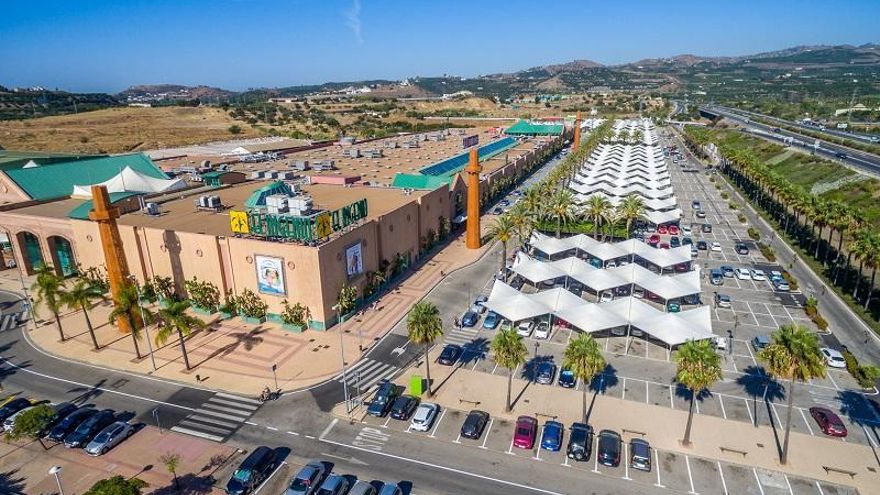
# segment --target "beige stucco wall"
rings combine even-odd
[[[10,211],[0,213],[0,228],[6,232],[14,247],[16,262],[19,266],[26,267],[28,266],[23,257],[23,248],[18,241],[18,233],[29,232],[35,235],[39,240],[43,260],[51,265],[55,264],[49,245],[48,238],[52,236],[64,237],[71,243],[75,260],[79,262],[81,257],[70,222],[65,219],[21,215]]]
[[[4,173],[0,172],[0,204],[9,203],[14,203],[28,201],[30,198],[21,188]]]

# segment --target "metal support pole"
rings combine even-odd
[[[152,410],[152,414],[156,422],[156,424],[160,434],[162,433],[162,429],[159,417],[159,408],[157,407]]]
[[[340,340],[340,350],[342,366],[342,374],[344,394],[344,399],[346,406],[346,410],[349,415],[351,415],[351,402],[348,388],[346,364],[344,353],[344,341],[343,336],[345,317],[344,315],[340,315],[340,326],[339,330]],[[337,304],[331,308],[341,313],[341,307]]]
[[[153,371],[157,371],[157,367],[155,361],[154,353],[147,323],[146,323],[144,310],[141,301],[139,284],[135,276],[131,275],[130,277],[136,288],[136,294],[138,302],[138,306],[141,317],[143,329],[144,329]]]

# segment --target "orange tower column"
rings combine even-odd
[[[466,243],[467,248],[472,249],[479,249],[481,244],[480,219],[480,168],[477,149],[475,148],[470,149],[469,158],[469,163],[465,169],[466,177],[468,200],[467,204]]]
[[[580,146],[581,126],[581,116],[580,112],[577,112],[577,116],[574,125],[574,136],[573,140],[572,151],[576,152]]]
[[[112,207],[106,186],[92,186],[91,190],[92,194],[93,210],[88,214],[91,220],[98,223],[102,246],[110,285],[111,295],[115,299],[128,281],[129,272],[118,229],[116,219],[120,216],[118,208]],[[126,318],[119,318],[117,326],[122,333],[128,333],[132,331]]]

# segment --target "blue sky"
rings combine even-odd
[[[803,1],[761,0],[710,1],[643,0],[613,1],[489,1],[268,0],[154,1],[116,0],[4,0],[0,24],[0,84],[11,86],[39,85],[79,91],[119,91],[132,84],[151,83],[207,84],[235,90],[337,81],[451,74],[470,76],[585,58],[608,64],[686,53],[705,55],[741,55],[805,44],[858,44],[880,41],[880,0]]]

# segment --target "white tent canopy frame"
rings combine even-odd
[[[185,180],[179,179],[163,179],[152,177],[137,171],[127,166],[116,175],[105,181],[96,184],[86,185],[73,185],[72,196],[90,198],[92,185],[102,185],[106,186],[109,193],[129,192],[148,193],[153,193],[168,192],[187,188]]]
[[[683,246],[667,249],[659,249],[653,248],[638,240],[631,239],[613,243],[602,243],[584,234],[580,234],[560,239],[534,231],[529,243],[532,248],[551,258],[563,253],[580,251],[605,262],[611,260],[627,257],[631,262],[633,254],[661,268],[669,268],[692,260],[689,246]]]

